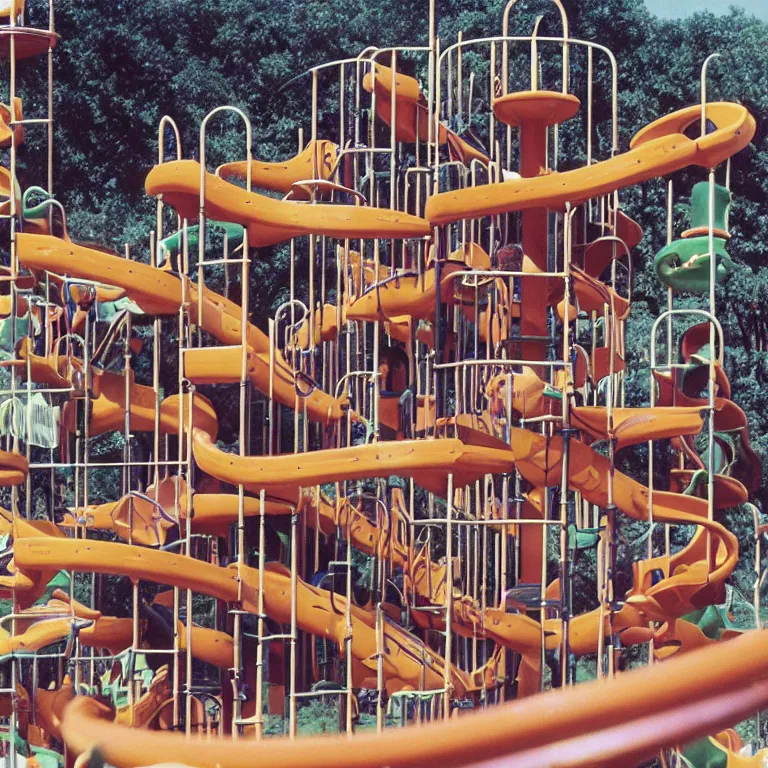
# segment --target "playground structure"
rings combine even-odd
[[[307,89],[310,107],[294,158],[272,164],[254,156],[250,122],[240,109],[222,106],[203,119],[196,159],[184,159],[179,129],[169,116],[158,125],[158,161],[145,180],[158,212],[147,245],[119,252],[77,240],[54,193],[52,112],[55,33],[52,1],[44,30],[23,23],[31,11],[15,0],[3,10],[0,53],[9,61],[8,105],[0,105],[0,144],[9,149],[2,217],[10,234],[0,281],[0,404],[3,565],[0,587],[10,611],[0,621],[0,713],[5,760],[50,765],[311,765],[638,765],[659,755],[665,766],[763,765],[759,711],[768,703],[768,648],[760,620],[760,550],[764,520],[749,498],[761,483],[761,461],[751,448],[746,416],[731,396],[714,298],[739,255],[728,231],[730,161],[754,136],[755,120],[739,103],[707,102],[704,61],[700,101],[644,126],[623,153],[619,145],[618,61],[607,47],[573,37],[559,0],[560,37],[513,33],[516,0],[505,6],[500,36],[446,44],[436,37],[433,0],[427,46],[377,50],[315,67],[287,87]],[[626,406],[626,324],[631,317],[633,252],[645,233],[619,204],[622,189],[664,178],[668,203],[667,244],[653,264],[670,298],[649,339],[648,406]],[[288,253],[287,298],[264,329],[253,323],[252,264],[268,245]],[[755,549],[754,631],[733,625],[726,585],[745,547]],[[25,119],[16,60],[48,55],[48,113]],[[234,116],[245,125],[244,154],[209,170],[206,135],[212,121]],[[47,179],[21,190],[17,152],[25,131],[47,130]],[[319,700],[353,740],[300,736],[301,712]],[[741,542],[721,523],[721,511],[741,505],[754,519],[754,538]],[[333,87],[340,94],[334,123],[319,119],[319,94]],[[676,233],[671,208],[680,198],[691,201],[690,228]],[[631,477],[617,467],[621,451],[646,447]],[[757,717],[755,744],[743,744],[733,725]],[[671,174],[690,167],[697,183],[676,189]],[[609,120],[595,123],[597,92],[607,99]],[[619,553],[632,559],[631,584],[619,577]],[[575,592],[577,571],[595,582],[590,595]],[[132,582],[124,606],[115,576]],[[577,685],[577,666],[598,679]],[[103,460],[107,438],[121,458]]]

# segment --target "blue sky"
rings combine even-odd
[[[686,16],[697,11],[709,11],[720,14],[727,12],[731,5],[740,7],[764,20],[768,21],[768,0],[679,0],[671,3],[667,0],[645,0],[646,5],[652,12],[661,17],[678,18]]]

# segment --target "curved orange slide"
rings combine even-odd
[[[336,165],[338,154],[337,146],[329,140],[314,140],[309,142],[302,152],[284,162],[266,162],[252,159],[250,165],[252,187],[277,192],[288,193],[294,183],[305,180],[329,180]],[[247,160],[222,164],[215,173],[225,180],[235,179],[247,180],[248,165]]]
[[[218,431],[218,421],[211,402],[205,396],[194,394],[172,395],[161,401],[159,411],[159,426],[161,434],[177,434],[181,425],[182,432],[189,426],[189,398],[192,397],[192,422],[214,437]],[[125,424],[126,397],[124,375],[106,372],[101,377],[102,381],[100,395],[92,401],[89,428],[89,435],[93,436],[111,431],[121,431]],[[130,385],[130,404],[131,430],[149,432],[154,431],[156,398],[153,388],[132,383]],[[76,426],[73,409],[67,409],[64,423],[70,431],[75,431]],[[180,421],[179,410],[183,416]]]
[[[612,436],[616,441],[616,450],[650,440],[667,439],[684,435],[697,435],[703,427],[703,409],[694,407],[668,407],[613,408]],[[604,406],[574,406],[571,410],[572,426],[581,430],[598,440],[603,440],[609,437],[607,410]]]
[[[73,632],[73,624],[79,624],[78,639],[85,646],[108,649],[111,655],[116,655],[131,646],[133,638],[133,622],[131,618],[117,618],[99,615],[90,619],[79,619],[74,617],[45,619],[34,622],[26,631],[12,637],[6,634],[0,637],[0,656],[31,654],[66,638]],[[232,637],[224,632],[192,625],[192,651],[195,658],[222,668],[232,667],[234,653]],[[184,650],[186,646],[186,633],[181,624],[179,628],[180,647]]]
[[[91,370],[92,377],[89,383],[91,391],[89,422],[89,436],[95,436],[110,431],[123,431],[125,424],[126,402],[128,397],[132,431],[155,431],[156,396],[152,387],[135,383],[133,371],[130,371],[127,396],[125,374],[102,370],[94,366]],[[57,388],[67,388],[72,386],[72,372],[84,372],[83,361],[71,355],[59,357],[54,356],[42,357],[31,353],[27,339],[23,339],[17,348],[20,363],[16,370],[24,379],[29,369],[30,378],[37,383]],[[170,395],[159,403],[159,428],[162,434],[175,434],[179,432],[180,422],[179,413],[181,408],[182,431],[188,427],[190,393]],[[214,436],[218,433],[218,420],[211,402],[205,397],[195,393],[192,397],[192,423]],[[71,433],[78,429],[74,400],[64,403],[61,422]]]
[[[437,283],[432,251],[430,251],[427,268],[423,274],[412,271],[390,275],[386,266],[380,265],[378,279],[374,278],[373,270],[366,264],[363,290],[346,293],[342,316],[345,320],[368,320],[401,318],[405,316],[415,319],[434,319]],[[464,308],[468,317],[474,320],[474,300],[478,290],[474,287],[463,286],[456,274],[466,269],[490,269],[490,259],[482,247],[475,243],[468,243],[453,252],[443,266],[440,276],[441,300],[450,304],[461,303],[465,293],[468,303]],[[350,253],[351,268],[356,282],[360,275],[359,256],[353,259]]]
[[[97,747],[104,761],[119,768],[131,768],[147,761],[179,763],[197,768],[250,768],[255,761],[284,768],[330,768],[411,767],[513,765],[517,768],[539,768],[543,765],[625,767],[652,759],[661,749],[709,735],[740,720],[768,704],[768,630],[751,632],[726,644],[701,649],[672,661],[628,672],[610,681],[595,681],[514,702],[426,727],[357,735],[352,749],[347,737],[307,737],[284,744],[276,740],[224,742],[190,740],[179,734],[143,733],[139,740],[134,731],[104,722],[112,717],[110,708],[81,696],[66,709],[61,730],[70,749],[78,755]]]
[[[687,546],[675,555],[634,562],[636,593],[629,598],[630,603],[656,621],[666,621],[717,601],[723,591],[725,579],[734,571],[738,558],[738,540],[727,528],[707,518],[707,502],[700,498],[663,491],[653,491],[653,519],[658,522],[698,525],[699,529]],[[525,478],[539,487],[558,484],[562,470],[563,445],[561,437],[549,439],[522,429],[512,428],[512,444],[518,468]],[[568,472],[569,487],[580,492],[587,501],[605,508],[609,502],[607,493],[610,471],[610,461],[579,441],[571,439]],[[621,511],[636,520],[648,520],[649,498],[648,488],[618,471],[613,471],[613,501]],[[661,570],[663,577],[658,583],[652,578],[654,570]],[[711,544],[713,552],[710,559],[706,547]]]
[[[416,238],[429,236],[432,232],[429,223],[424,219],[394,210],[350,205],[313,204],[275,199],[245,190],[210,173],[206,173],[205,190],[205,215],[211,219],[236,223],[247,228],[250,247],[270,246],[296,237],[313,234],[339,238]],[[178,160],[155,166],[146,177],[145,188],[149,196],[162,195],[164,202],[172,206],[182,218],[196,221],[199,215],[200,195],[200,164],[192,160]]]
[[[732,103],[720,102],[707,104],[707,118],[717,127],[714,132],[695,139],[688,138],[684,132],[701,119],[701,106],[692,106],[658,119],[638,132],[632,140],[629,151],[602,162],[561,173],[555,172],[533,178],[520,179],[436,194],[427,201],[426,215],[432,225],[441,225],[460,220],[535,208],[562,209],[566,203],[576,204],[657,177],[667,175],[690,165],[711,168],[743,149],[753,138],[756,128],[755,120],[744,106]]]
[[[25,482],[29,469],[29,464],[25,456],[14,452],[0,450],[0,487],[6,487],[19,485]]]
[[[383,477],[395,474],[412,478],[426,489],[444,497],[448,474],[453,473],[456,487],[469,484],[489,473],[503,473],[511,471],[514,461],[512,452],[508,450],[465,444],[460,439],[412,440],[379,443],[270,457],[262,456],[242,457],[219,450],[202,430],[193,430],[193,449],[195,460],[204,472],[224,482],[235,484],[241,483],[250,491],[268,490],[272,496],[291,499],[297,486],[307,487],[336,481]]]
[[[421,275],[413,273],[405,274],[397,274],[382,283],[374,285],[361,295],[344,306],[344,318],[351,321],[360,320],[390,319],[405,316],[415,319],[429,319],[434,317],[436,292],[436,272],[432,269]],[[440,284],[444,299],[450,300],[453,295],[454,274],[463,269],[463,265],[449,262],[441,275]]]
[[[54,237],[19,233],[17,240],[19,257],[22,263],[32,268],[60,272],[121,287],[149,314],[165,315],[178,313],[185,295],[181,278],[164,270],[69,243]],[[204,287],[202,317],[198,317],[199,298],[197,285],[187,280],[187,307],[193,322],[197,322],[225,345],[239,345],[241,341],[241,310],[239,306]],[[290,407],[305,407],[310,418],[323,423],[339,419],[346,411],[346,401],[334,399],[317,388],[305,397],[297,396],[295,375],[283,356],[275,351],[275,373],[272,392],[277,401]],[[223,350],[226,360],[216,353],[213,369],[206,359],[213,350],[206,350],[201,354],[188,353],[194,369],[185,371],[190,380],[201,380],[207,383],[240,379],[241,357],[239,351]],[[246,339],[250,349],[248,375],[253,384],[263,393],[270,394],[269,338],[250,322],[246,329]]]
[[[129,618],[119,618],[98,616],[92,619],[62,618],[43,619],[33,623],[25,632],[12,636],[6,633],[0,637],[0,656],[32,654],[66,638],[72,633],[75,626],[79,627],[78,636],[83,645],[108,649],[114,656],[132,644],[133,621]]]
[[[241,581],[236,567],[224,568],[167,552],[115,543],[64,538],[17,535],[15,542],[16,567],[32,585],[44,580],[49,570],[62,568],[88,572],[118,574],[191,590],[233,603],[240,602],[245,610],[258,614],[258,570],[244,566],[240,568]],[[444,680],[444,661],[400,626],[386,622],[383,629],[384,657],[384,673],[391,691],[408,685],[415,690],[441,688]],[[346,599],[298,580],[297,615],[299,629],[333,640],[343,650],[346,636]],[[282,566],[270,563],[265,571],[263,599],[265,613],[279,623],[290,624],[291,590],[290,572]],[[373,613],[353,605],[351,609],[353,627],[352,656],[370,668],[376,670],[377,633]],[[471,685],[469,676],[454,669],[452,675],[456,695],[464,696]]]
[[[64,528],[84,527],[91,530],[112,530],[123,540],[146,546],[161,546],[165,544],[167,532],[177,522],[187,517],[190,500],[190,494],[185,480],[178,476],[167,476],[150,485],[141,494],[129,493],[117,501],[68,509],[59,525]]]
[[[425,142],[429,139],[429,113],[427,103],[415,78],[396,72],[395,88],[396,110],[395,138],[399,142],[414,143],[418,140]],[[376,93],[376,114],[387,125],[391,124],[392,76],[392,69],[374,62],[371,71],[367,72],[363,79],[363,86],[367,91]],[[469,167],[472,160],[477,160],[486,165],[490,162],[485,154],[462,139],[459,135],[440,123],[438,128],[437,143],[442,144],[448,143],[451,150],[460,161]]]

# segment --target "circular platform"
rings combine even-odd
[[[576,96],[560,92],[544,91],[522,91],[503,96],[495,100],[493,104],[494,114],[498,120],[510,126],[517,127],[525,123],[534,123],[545,126],[559,124],[571,118],[577,114],[580,107],[580,101]]]
[[[0,28],[0,58],[6,59],[10,58],[11,39],[15,39],[15,55],[16,59],[28,58],[45,53],[48,49],[56,46],[60,36],[53,31],[17,26],[13,27],[5,26]]]

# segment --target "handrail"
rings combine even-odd
[[[559,10],[563,33],[562,91],[565,95],[568,91],[569,63],[569,25],[566,11],[560,0],[551,0]],[[502,84],[502,91],[505,96],[508,92],[508,44],[505,40],[502,52],[502,67],[503,71]],[[508,38],[510,12],[519,0],[508,0],[503,13],[503,36]],[[534,59],[536,55],[535,40],[539,20],[543,17],[539,17],[531,41],[531,65],[533,73]],[[532,90],[537,90],[533,83],[533,75],[532,73]]]

